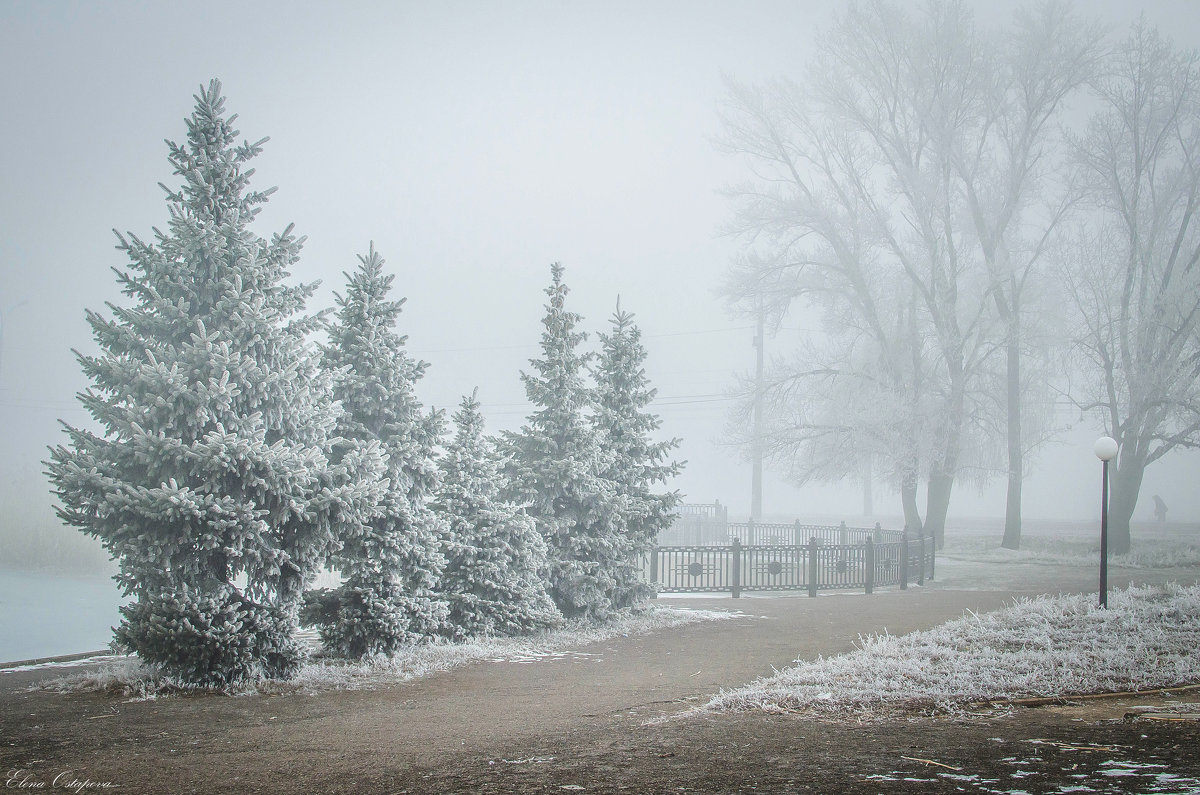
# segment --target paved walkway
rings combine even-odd
[[[354,791],[353,781],[389,781],[468,760],[532,758],[549,748],[644,733],[645,720],[686,710],[721,689],[741,685],[793,662],[851,650],[861,635],[885,631],[900,634],[940,624],[970,611],[989,611],[1012,601],[1013,592],[949,590],[933,585],[904,591],[765,598],[662,598],[661,604],[742,612],[736,619],[702,622],[642,636],[622,637],[574,649],[563,657],[527,662],[482,663],[375,690],[242,698],[180,697],[134,703],[103,694],[64,696],[24,690],[23,684],[57,672],[0,673],[0,769],[87,770],[90,778],[116,781],[127,791]],[[1061,589],[1087,589],[1082,572],[1077,583],[1058,580]],[[158,788],[161,781],[173,782],[170,790]]]

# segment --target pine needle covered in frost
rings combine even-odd
[[[287,681],[263,679],[218,691],[183,684],[130,657],[93,671],[46,680],[35,685],[37,689],[60,692],[106,692],[141,700],[188,692],[222,692],[233,695],[300,693],[342,689],[363,689],[408,681],[476,662],[531,661],[546,657],[561,656],[572,648],[623,636],[645,634],[701,621],[724,619],[742,615],[735,611],[712,611],[670,607],[653,607],[648,609],[623,613],[600,625],[582,620],[570,621],[562,628],[521,637],[496,637],[456,643],[440,642],[404,648],[393,656],[352,662],[314,657],[304,664],[298,677]]]
[[[1033,697],[1054,697],[1106,692],[1140,691],[1200,682],[1200,586],[1170,586],[1134,587],[1111,593],[1107,610],[1098,609],[1095,595],[1045,596],[1020,600],[1005,609],[981,615],[971,613],[930,630],[900,636],[874,635],[863,638],[855,652],[800,664],[738,689],[721,692],[700,710],[711,712],[753,710],[797,712],[834,718],[866,719],[906,713],[955,715],[972,703]]]

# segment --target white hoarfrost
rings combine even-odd
[[[853,653],[803,662],[741,688],[721,692],[700,710],[710,712],[756,710],[799,713],[834,718],[866,719],[901,714],[961,714],[981,703],[1036,697],[1055,697],[1107,692],[1144,691],[1200,682],[1200,586],[1169,585],[1132,588],[1111,593],[1107,610],[1098,608],[1096,595],[1046,596],[1020,600],[1003,610],[980,615],[971,613],[935,628],[902,636],[876,635],[865,637]]]
[[[314,692],[323,690],[364,689],[407,681],[477,662],[529,663],[540,659],[582,654],[571,649],[616,637],[645,634],[701,621],[725,619],[744,615],[736,611],[713,611],[668,607],[653,607],[645,610],[625,612],[600,625],[580,619],[567,622],[564,628],[521,637],[484,638],[461,643],[437,642],[403,648],[390,658],[380,657],[354,662],[313,657],[303,664],[297,677],[286,681],[262,679],[222,689],[190,686],[159,673],[130,656],[96,670],[45,680],[33,686],[38,689],[60,692],[106,692],[142,699],[187,692],[206,691],[243,695]],[[301,633],[300,639],[317,646],[316,633]]]

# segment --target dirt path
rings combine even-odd
[[[901,756],[933,758],[926,739],[953,746],[981,730],[931,720],[878,727],[837,726],[759,715],[691,718],[647,726],[647,719],[684,711],[721,688],[740,685],[794,660],[849,651],[860,634],[887,631],[897,634],[935,625],[964,612],[992,610],[1011,600],[1010,592],[945,590],[931,587],[899,592],[779,598],[662,600],[688,607],[741,610],[744,616],[579,647],[564,657],[527,663],[484,663],[377,690],[263,697],[184,697],[138,702],[97,694],[67,696],[27,691],[28,684],[46,672],[0,674],[0,772],[15,771],[50,790],[56,775],[119,786],[121,792],[383,792],[616,790],[667,791],[690,787],[702,791],[736,791],[757,782],[771,792],[822,786],[835,776],[842,791],[887,791],[871,775],[889,775]],[[996,752],[1000,745],[983,737],[975,744]],[[899,743],[908,755],[883,750]]]

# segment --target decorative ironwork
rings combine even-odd
[[[662,546],[654,548],[645,559],[650,578],[659,593],[700,592],[721,592],[739,595],[741,591],[806,590],[813,597],[822,589],[864,589],[869,594],[877,586],[897,586],[907,588],[910,583],[920,584],[934,576],[934,545],[930,541],[883,531],[872,536],[899,537],[896,541],[879,542],[868,536],[859,542],[841,544],[814,536],[800,546],[772,543],[754,545],[742,544],[735,538],[730,546]]]

